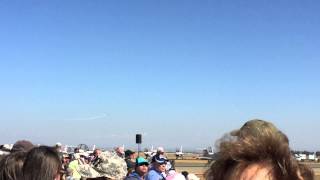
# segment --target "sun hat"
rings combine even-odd
[[[88,164],[79,165],[79,166],[77,170],[82,177],[87,178],[91,178],[106,177],[112,179],[122,179],[126,176],[127,172],[127,167],[126,163],[123,158],[120,157],[114,153],[113,153],[106,151],[107,152],[103,152],[98,156],[99,160],[98,162],[95,166],[91,166]]]

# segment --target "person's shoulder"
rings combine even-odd
[[[139,174],[133,173],[129,174],[125,179],[126,180],[140,180],[139,176],[137,175]]]
[[[149,180],[160,179],[158,177],[160,176],[158,172],[154,170],[150,170],[147,174],[145,180]]]
[[[149,170],[148,174],[158,174],[156,170],[152,169],[150,170]]]
[[[70,162],[68,166],[70,167],[74,167],[78,165],[78,161],[76,160],[74,160]]]
[[[133,176],[128,176],[123,180],[140,180],[139,177]]]

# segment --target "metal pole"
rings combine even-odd
[[[140,144],[138,144],[138,157],[140,157]]]

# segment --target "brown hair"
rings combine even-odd
[[[23,172],[24,180],[53,180],[59,172],[61,168],[61,163],[58,155],[54,148],[46,146],[41,146],[39,147],[33,148],[27,155],[23,168]]]
[[[240,177],[242,171],[249,166],[256,163],[266,165],[271,167],[270,175],[273,179],[290,180],[298,180],[299,178],[297,173],[298,171],[298,165],[296,161],[290,153],[290,149],[288,145],[288,140],[286,136],[282,133],[276,133],[268,129],[265,129],[259,134],[252,135],[248,134],[245,136],[240,138],[238,137],[232,140],[225,141],[221,141],[219,145],[219,150],[217,160],[211,164],[209,168],[206,173],[206,178],[212,180],[224,180],[233,177],[233,178]]]
[[[302,180],[313,180],[314,178],[314,173],[312,169],[308,166],[305,164],[299,164],[299,172],[300,176],[304,179]]]
[[[16,142],[15,143],[12,148],[11,151],[12,153],[15,152],[23,151],[26,152],[30,151],[33,147],[34,149],[34,146],[30,141],[26,140],[20,140]]]
[[[16,180],[21,178],[22,176],[22,169],[24,161],[26,156],[26,152],[14,152],[16,153],[12,153],[2,158],[0,162],[0,179],[3,180]]]

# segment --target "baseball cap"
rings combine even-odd
[[[167,163],[167,160],[164,156],[160,155],[156,155],[154,159],[154,161],[160,164],[163,164]]]
[[[136,160],[136,166],[147,165],[148,167],[149,164],[147,160],[141,157],[138,157]]]
[[[125,157],[127,157],[135,153],[135,152],[129,149],[125,151]]]
[[[157,150],[157,152],[159,152],[163,153],[164,152],[164,148],[162,147],[158,147]]]

